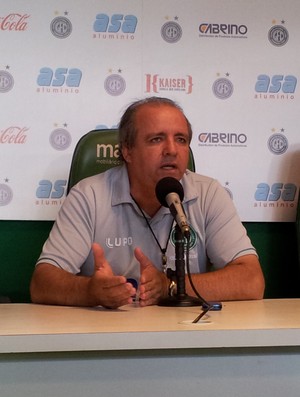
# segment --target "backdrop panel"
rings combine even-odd
[[[0,2],[0,159],[0,219],[54,220],[64,199],[71,158],[76,142],[88,131],[96,128],[116,126],[126,106],[135,99],[150,96],[165,96],[175,100],[182,106],[191,122],[194,133],[192,144],[197,172],[217,178],[231,196],[243,221],[294,221],[300,180],[299,99],[297,82],[300,70],[299,54],[300,32],[299,28],[300,2],[296,0],[271,0],[246,2],[242,0],[110,0],[63,0],[57,1],[12,0]]]

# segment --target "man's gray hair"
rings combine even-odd
[[[167,105],[177,109],[180,111],[186,120],[188,128],[189,138],[189,143],[192,138],[192,128],[190,123],[183,111],[183,110],[177,103],[170,99],[161,97],[149,97],[144,99],[133,102],[125,111],[120,121],[119,126],[119,145],[120,157],[123,161],[122,150],[125,147],[130,149],[134,146],[137,132],[135,124],[135,116],[138,109],[145,105],[149,104],[154,106],[158,106]]]

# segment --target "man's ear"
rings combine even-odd
[[[130,163],[131,161],[131,153],[130,149],[129,149],[126,147],[125,146],[122,150],[122,155],[126,163]]]

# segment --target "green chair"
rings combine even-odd
[[[93,130],[82,136],[75,147],[71,164],[67,192],[78,182],[82,179],[105,171],[111,168],[122,164],[122,161],[119,157],[118,130],[116,129],[102,129],[100,130]],[[195,164],[193,154],[190,148],[190,154],[188,166],[190,170],[195,171]]]

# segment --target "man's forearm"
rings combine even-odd
[[[247,255],[239,258],[227,265],[222,269],[216,271],[200,274],[192,274],[192,280],[197,290],[203,298],[209,301],[243,300],[262,299],[263,297],[265,285],[264,279],[258,259],[255,255]],[[188,277],[186,277],[186,291],[188,295],[196,296],[189,282]]]
[[[32,278],[30,287],[31,299],[33,303],[52,304],[74,306],[90,306],[93,304],[89,298],[88,287],[89,278],[77,276],[67,272],[61,269],[46,263],[44,263],[37,266],[35,270]]]

